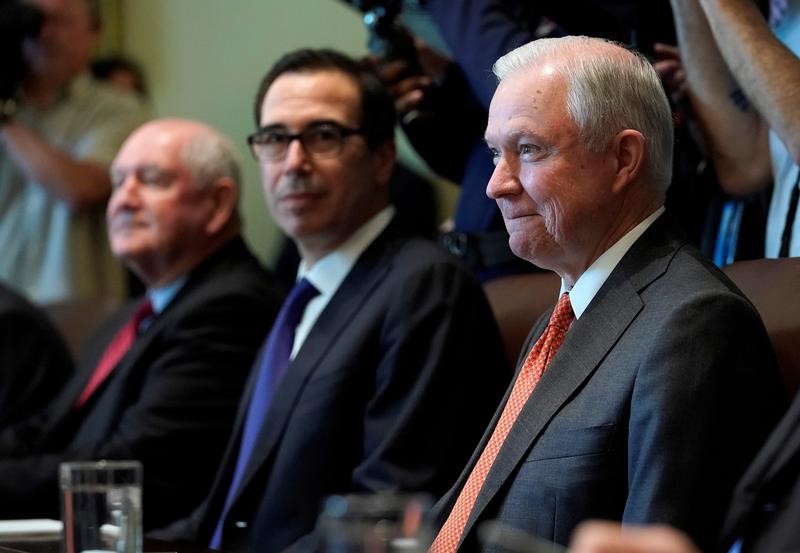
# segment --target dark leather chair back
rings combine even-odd
[[[789,397],[793,397],[800,387],[800,258],[788,258],[784,259],[763,259],[733,263],[723,269],[751,301],[760,313],[770,337],[780,365]]]

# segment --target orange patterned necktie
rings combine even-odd
[[[513,425],[555,353],[560,346],[574,317],[568,294],[562,294],[545,330],[532,348],[521,369],[495,428],[461,492],[448,518],[430,548],[430,553],[455,553],[460,542],[467,521],[488,473]]]

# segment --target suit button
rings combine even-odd
[[[767,502],[762,505],[762,508],[763,512],[767,513],[771,513],[776,511],[776,504],[772,502]]]
[[[247,528],[248,524],[246,521],[243,521],[239,520],[241,521],[236,521],[234,524],[235,527],[241,529]]]

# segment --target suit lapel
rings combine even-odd
[[[573,323],[561,347],[524,407],[500,450],[479,494],[463,535],[465,536],[484,510],[527,454],[548,423],[601,362],[642,308],[642,302],[630,283],[623,279],[622,286],[604,287],[608,293],[598,295],[581,318]]]
[[[137,302],[133,301],[121,308],[100,328],[87,349],[87,353],[81,356],[76,375],[69,382],[60,395],[50,414],[50,418],[56,425],[76,411],[74,407],[78,397],[92,376],[107,346],[132,315],[136,308]],[[90,406],[85,406],[81,411],[89,410]]]
[[[211,278],[214,274],[225,270],[230,259],[236,259],[246,254],[246,247],[241,238],[235,238],[223,246],[192,271],[184,284],[162,312],[155,316],[147,329],[136,337],[130,348],[114,367],[108,376],[95,391],[85,406],[80,409],[81,417],[86,417],[99,408],[102,417],[112,418],[117,415],[108,407],[111,400],[119,401],[126,396],[124,392],[129,376],[134,369],[138,371],[147,359],[146,352],[151,348],[154,338],[162,334],[162,329],[176,319],[181,317],[181,306],[199,284]],[[86,385],[109,344],[120,330],[127,323],[144,300],[144,295],[131,301],[114,314],[98,333],[87,350],[87,355],[81,358],[81,378],[72,379],[70,391],[64,394],[65,401],[60,409],[73,410],[78,396]],[[95,423],[83,430],[87,432],[97,432]],[[118,387],[121,391],[117,393],[108,393],[109,387]]]
[[[209,543],[220,517],[226,501],[238,459],[245,419],[258,375],[256,368],[260,366],[265,352],[265,348],[263,344],[252,367],[239,404],[232,432],[213,482],[199,525],[197,536],[198,543]]]
[[[479,494],[462,536],[462,541],[485,509],[525,457],[550,421],[569,400],[575,392],[600,364],[644,306],[639,291],[663,274],[680,245],[680,240],[675,241],[671,228],[662,215],[645,233],[626,254],[597,293],[580,319],[574,322],[567,334],[563,343],[524,407],[500,450]],[[653,247],[660,247],[663,255],[653,257]],[[490,433],[486,433],[479,450],[483,449]]]
[[[287,424],[308,381],[347,327],[343,322],[353,320],[359,310],[370,297],[373,291],[391,271],[392,260],[390,242],[394,235],[391,224],[362,254],[317,320],[294,360],[290,364],[274,395],[258,439],[245,471],[239,491],[244,490],[279,442]]]

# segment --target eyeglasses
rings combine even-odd
[[[309,125],[298,133],[293,134],[288,132],[284,127],[276,126],[263,128],[248,136],[247,140],[255,159],[278,161],[284,159],[293,140],[298,139],[306,153],[313,158],[318,159],[337,157],[341,152],[346,138],[351,135],[363,135],[363,131],[359,129],[348,128],[335,122],[318,122]]]

